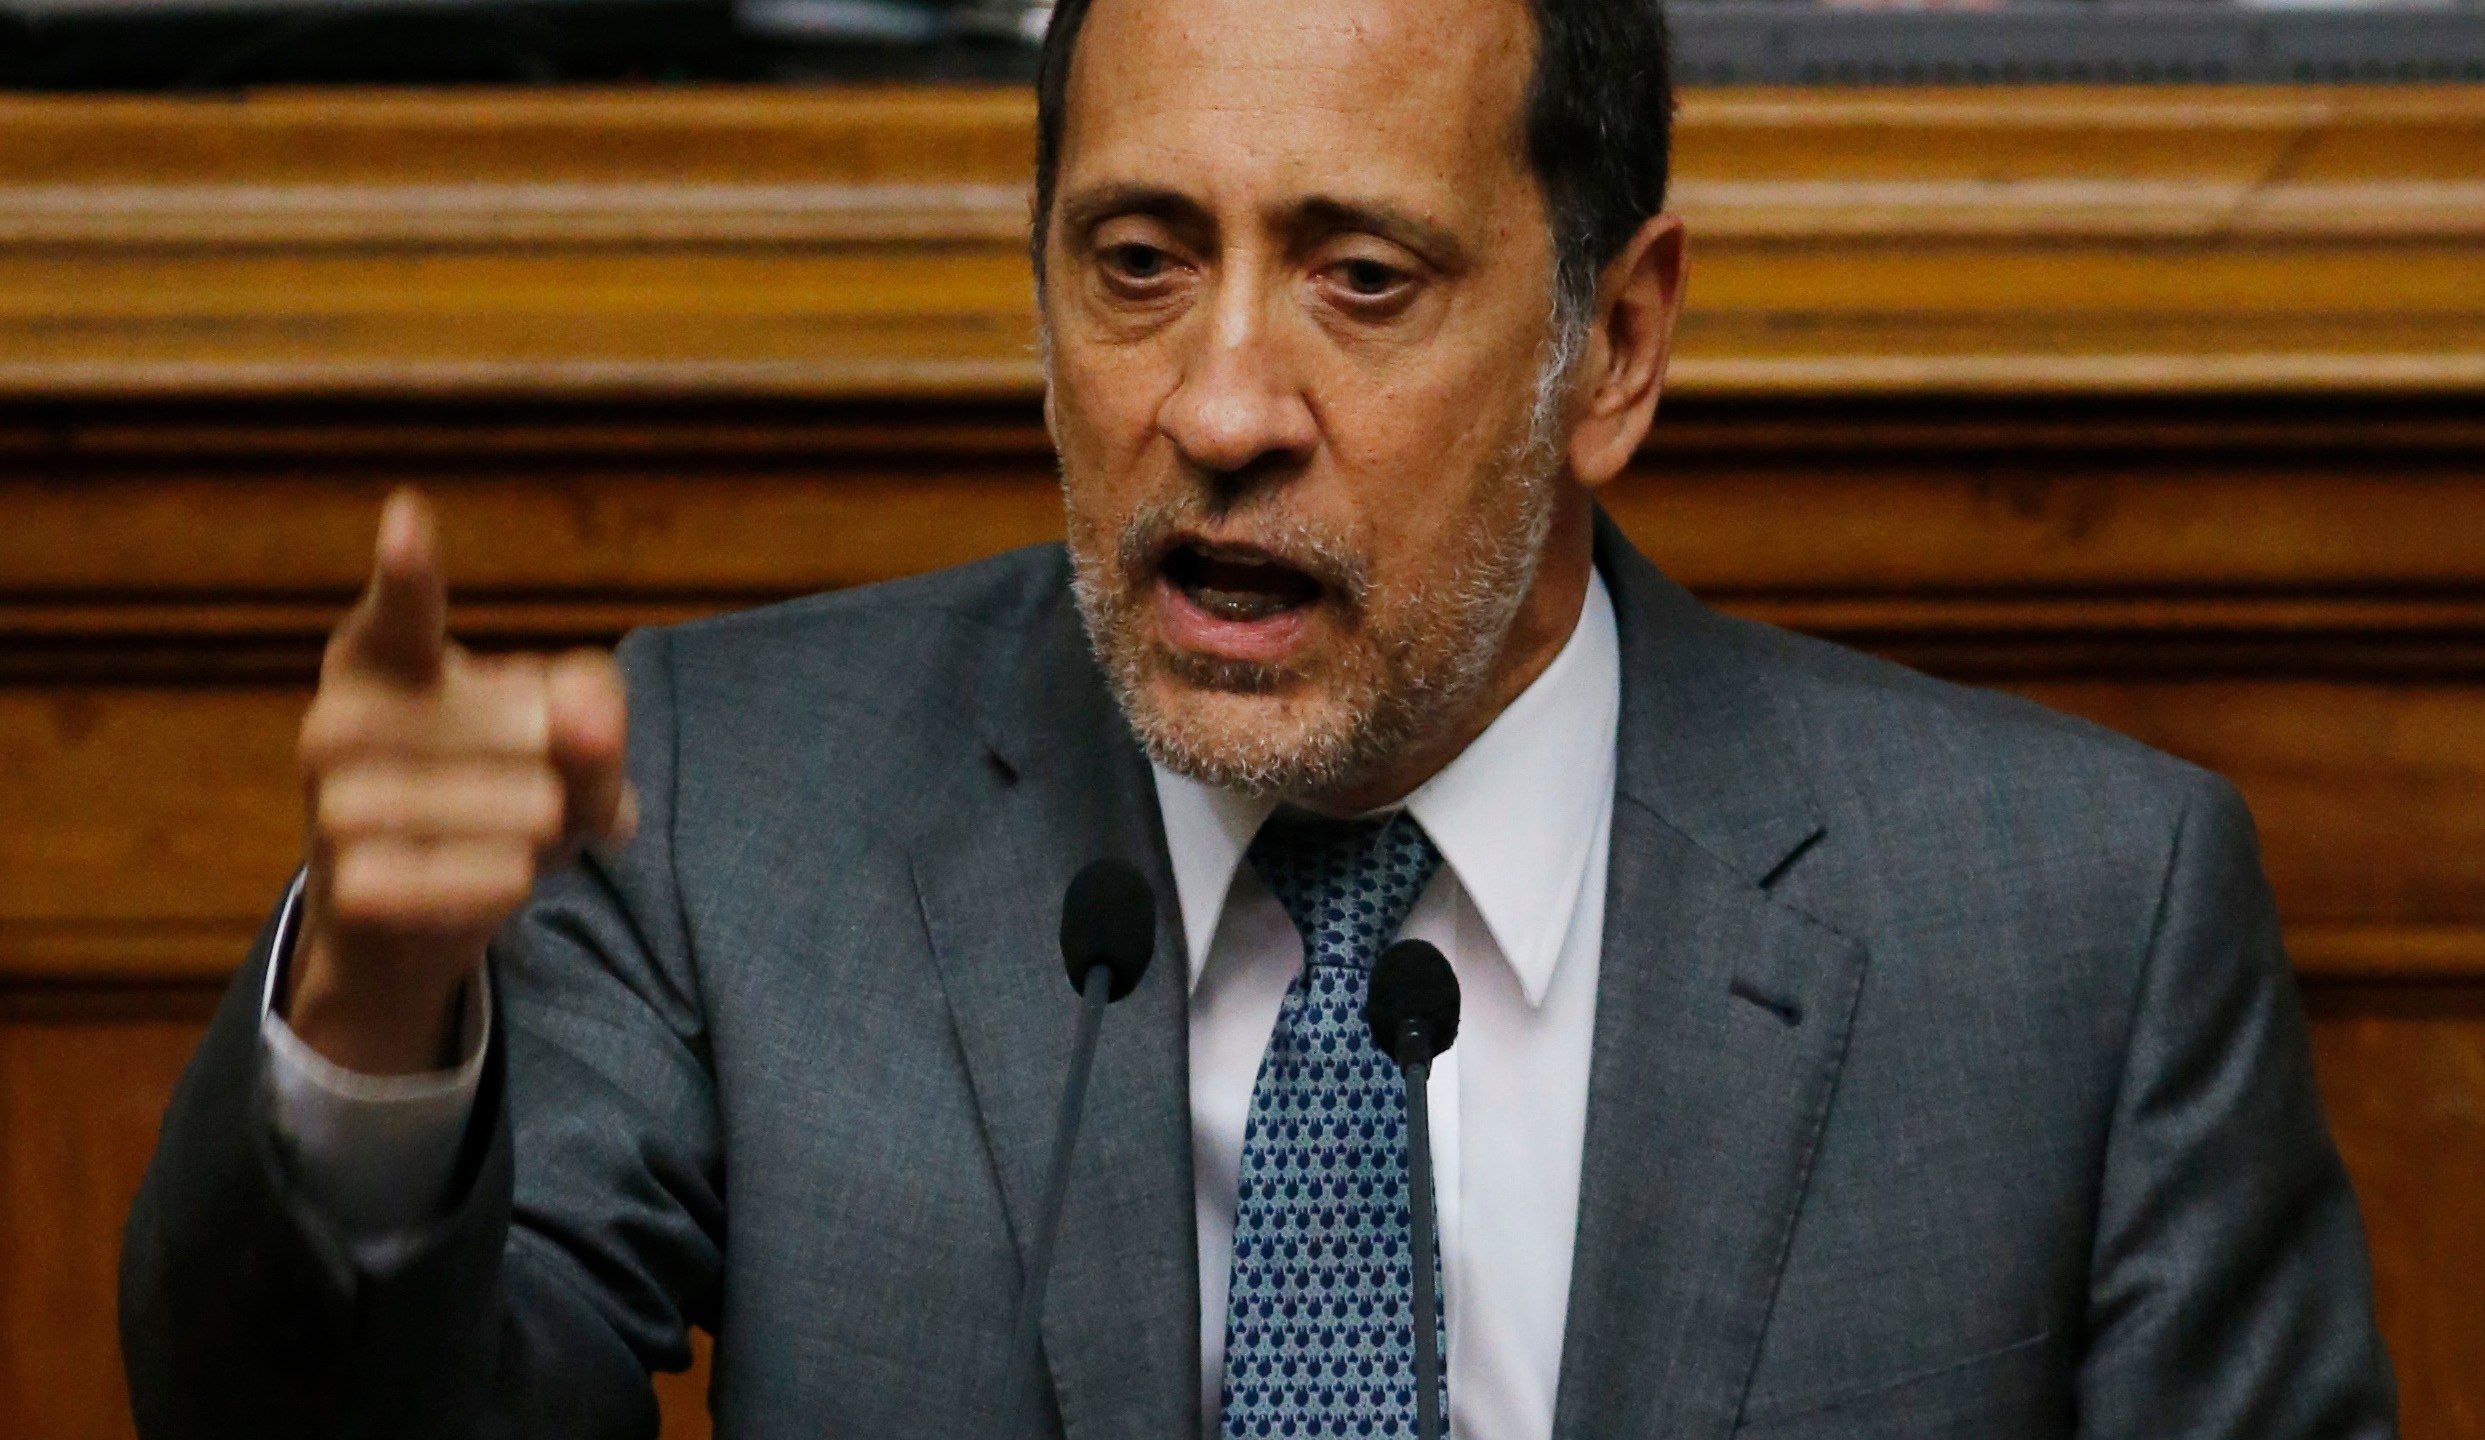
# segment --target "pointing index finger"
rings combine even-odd
[[[354,660],[414,683],[426,682],[436,676],[446,647],[446,593],[438,559],[436,529],[429,505],[413,489],[401,489],[390,496],[382,511],[370,586],[342,628],[341,638]]]

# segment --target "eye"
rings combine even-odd
[[[1347,289],[1361,297],[1376,298],[1390,293],[1404,278],[1398,270],[1379,261],[1366,258],[1355,258],[1343,262],[1337,270]]]
[[[1165,252],[1152,246],[1134,242],[1127,242],[1106,247],[1102,252],[1103,263],[1120,278],[1135,281],[1147,281],[1161,276],[1167,267],[1169,258]]]
[[[1367,322],[1391,319],[1417,299],[1423,288],[1423,275],[1409,264],[1399,263],[1396,256],[1377,252],[1378,246],[1361,246],[1328,259],[1318,272],[1318,285],[1331,305]]]

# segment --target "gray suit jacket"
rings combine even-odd
[[[643,838],[547,884],[497,949],[498,1032],[455,1207],[401,1267],[362,1272],[300,1195],[266,1121],[255,1015],[264,940],[186,1075],[126,1235],[122,1331],[141,1432],[147,1436],[652,1436],[649,1369],[682,1366],[692,1324],[717,1334],[713,1402],[723,1436],[993,1437],[1013,1383],[1048,1386],[1047,1419],[1078,1440],[1165,1440],[1197,1434],[1197,1313],[1182,965],[1161,962],[1107,1026],[1044,1322],[1046,1376],[1008,1374],[1006,1332],[1072,1026],[1052,936],[1068,876],[1100,853],[1131,858],[1172,894],[1149,774],[1090,657],[1054,546],[951,572],[634,637],[625,645]],[[2317,1106],[2301,1013],[2242,803],[2221,780],[2087,725],[1705,610],[1603,527],[1598,554],[1619,614],[1624,692],[1605,946],[1557,1433],[1569,1440],[1667,1436],[2384,1436],[2394,1415],[2355,1204]],[[1158,953],[1181,953],[1169,904]]]

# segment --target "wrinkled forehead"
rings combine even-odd
[[[1527,189],[1523,115],[1535,40],[1524,0],[1099,0],[1081,30],[1068,88],[1059,183],[1064,192],[1095,184],[1179,188],[1218,210],[1281,203],[1289,194],[1363,194],[1413,206],[1446,223],[1479,220],[1513,184]]]

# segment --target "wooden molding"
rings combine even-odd
[[[879,182],[791,184],[509,181],[453,183],[291,184],[265,182],[0,186],[0,246],[82,246],[96,250],[174,251],[204,247],[344,248],[419,245],[475,246],[538,245],[635,247],[656,244],[1025,244],[1030,200],[1024,185]]]
[[[630,247],[654,244],[1026,244],[1030,197],[1025,185],[954,183],[501,182],[362,184],[172,183],[0,185],[0,245],[167,251],[197,248],[556,245]],[[2467,239],[2485,232],[2485,180],[2301,183],[2127,179],[1743,180],[1686,176],[1672,187],[1670,203],[1702,241],[1973,238],[2120,240]]]
[[[173,920],[113,921],[0,921],[0,990],[19,988],[213,982],[229,977],[246,955],[260,925],[253,919],[239,918],[188,922]]]
[[[463,636],[490,648],[605,643],[625,629],[917,572],[1061,533],[1052,456],[1034,405],[1020,400],[830,406],[678,401],[588,404],[0,403],[0,684],[298,683],[311,675],[325,630],[362,581],[377,499],[395,483],[424,483],[441,505]],[[2195,404],[2091,396],[2075,406],[1901,396],[1868,404],[1693,397],[1668,407],[1638,468],[1605,496],[1610,510],[1672,573],[1720,605],[1963,678],[2004,680],[2067,674],[2279,674],[2424,679],[2485,674],[2485,491],[2475,484],[2485,413],[2455,397]]]
[[[2449,981],[2485,982],[2485,927],[2303,924],[2287,928],[2287,943],[2299,974],[2310,981],[2332,983],[2379,981],[2417,983]]]
[[[1040,385],[1025,247],[1032,106],[1017,90],[275,93],[241,101],[12,96],[0,112],[0,395],[1027,397]],[[1674,196],[1692,231],[1695,279],[1672,382],[1681,395],[2485,391],[2485,102],[2471,86],[2303,92],[2142,87],[1987,92],[1691,91],[1680,110]]]

